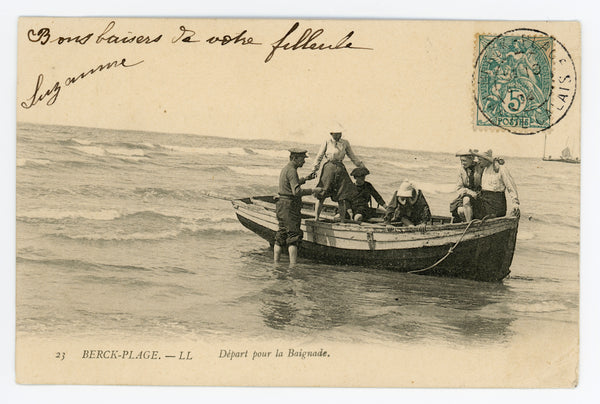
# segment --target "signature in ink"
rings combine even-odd
[[[52,87],[42,91],[42,89],[44,82],[44,75],[39,73],[35,88],[32,96],[28,98],[20,104],[22,108],[28,109],[40,102],[45,101],[48,106],[53,105],[57,100],[62,88],[60,81],[56,81]],[[113,69],[121,66],[127,68],[136,66],[143,62],[142,60],[132,64],[128,64],[125,57],[120,61],[116,60],[112,62],[101,64],[89,70],[74,76],[67,77],[64,81],[64,86],[69,86],[81,80],[98,72],[105,70]]]
[[[319,43],[315,40],[324,33],[324,29],[320,28],[313,31],[313,28],[308,28],[303,32],[298,40],[292,44],[293,40],[285,42],[291,34],[299,27],[299,23],[295,22],[289,31],[281,38],[272,44],[272,49],[264,61],[266,63],[271,60],[278,49],[287,50],[317,50],[321,51],[326,50],[352,49],[373,50],[373,48],[361,47],[353,46],[352,42],[349,42],[350,38],[354,35],[354,31],[350,31],[347,35],[340,39],[335,45],[333,44]]]

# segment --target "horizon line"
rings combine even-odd
[[[195,133],[183,132],[164,132],[140,129],[129,129],[105,127],[99,127],[78,125],[58,124],[37,123],[17,120],[15,124],[37,125],[53,127],[66,127],[90,129],[112,130],[119,131],[126,131],[146,133],[153,133],[192,136],[198,136],[221,139],[253,141],[254,140],[258,141],[277,142],[285,142],[282,140],[278,140],[263,138],[239,138],[214,135],[207,135]],[[454,155],[456,152],[450,152],[436,151],[421,149],[405,149],[388,146],[366,146],[361,144],[357,144],[358,147],[370,149],[386,149],[410,152],[412,151],[432,153],[435,154],[447,154]],[[525,156],[520,156],[505,154],[501,154],[500,156],[523,159],[541,159],[541,157]],[[300,142],[296,141],[290,141],[290,143],[299,144],[303,144],[320,145],[321,143]]]

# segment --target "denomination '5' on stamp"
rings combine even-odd
[[[528,130],[536,131],[543,130],[551,126],[552,62],[552,55],[554,47],[554,38],[547,36],[501,35],[502,36],[478,35],[479,57],[477,66],[476,97],[478,102],[476,126],[493,126],[511,129],[521,133]]]

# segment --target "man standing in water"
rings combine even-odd
[[[318,200],[315,211],[315,221],[319,220],[324,200],[329,196],[334,202],[338,202],[341,221],[344,222],[347,211],[352,208],[352,201],[357,195],[356,187],[350,178],[343,161],[346,154],[357,167],[364,167],[363,163],[354,153],[348,141],[341,138],[342,134],[341,127],[330,132],[331,138],[323,143],[317,155],[313,172],[314,176],[319,169],[321,161],[325,158],[318,185],[323,190],[315,195]]]
[[[307,181],[315,178],[316,174],[312,173],[306,177],[299,178],[296,170],[304,165],[307,154],[306,150],[295,148],[289,149],[290,155],[290,162],[282,169],[279,179],[279,197],[276,203],[276,215],[279,227],[275,236],[274,255],[274,262],[279,262],[281,254],[283,248],[287,246],[290,260],[290,266],[295,265],[297,261],[298,247],[303,236],[303,233],[300,227],[301,221],[302,196],[311,194],[320,190],[319,188],[312,189],[302,189],[301,185]]]

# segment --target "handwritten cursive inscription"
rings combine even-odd
[[[194,30],[188,29],[183,25],[182,24],[179,28],[181,32],[180,36],[176,38],[173,38],[171,42],[176,43],[181,40],[181,42],[187,43],[191,43],[200,42],[199,40],[196,40],[192,38],[197,34]]]
[[[152,38],[146,35],[128,36],[118,36],[113,34],[109,36],[108,34],[111,32],[115,25],[115,21],[111,21],[100,35],[97,36],[96,43],[99,44],[105,42],[109,44],[115,44],[119,43],[128,44],[132,43],[141,44],[148,44],[158,42],[162,39],[162,34]]]
[[[46,101],[46,105],[51,106],[56,102],[62,88],[60,81],[56,81],[52,87],[44,91],[42,88],[44,81],[44,75],[39,73],[34,91],[32,96],[28,98],[20,104],[22,108],[28,109],[40,102]],[[125,57],[120,61],[116,60],[112,62],[101,64],[91,69],[74,76],[67,77],[64,81],[64,86],[69,86],[97,72],[119,67],[119,66],[127,68],[136,66],[143,62],[143,60],[128,65]]]
[[[254,42],[254,38],[250,36],[246,36],[248,30],[243,30],[243,31],[234,36],[228,35],[223,35],[222,37],[216,36],[212,36],[205,41],[211,44],[218,43],[223,46],[229,44],[229,43],[245,45],[260,45],[262,43]]]
[[[230,44],[249,45],[262,45],[262,43],[256,42],[253,37],[248,35],[246,28],[239,33],[233,36],[228,34],[221,36],[216,36],[214,35],[204,41],[210,44],[219,44],[223,46]],[[176,43],[180,41],[186,43],[193,43],[200,42],[200,40],[194,39],[196,33],[193,29],[189,29],[182,25],[179,28],[181,32],[178,38],[173,38],[171,42]]]
[[[64,43],[69,43],[73,42],[81,45],[85,45],[89,39],[93,36],[93,33],[89,33],[85,35],[67,36],[60,36],[51,40],[51,32],[49,28],[42,28],[36,32],[34,29],[30,29],[27,34],[29,42],[38,42],[42,45],[46,45],[49,41],[53,43],[55,42],[60,45]]]
[[[145,35],[115,35],[112,32],[116,25],[115,21],[110,21],[104,29],[102,33],[96,36],[95,44],[151,44],[161,41],[162,34],[152,37]],[[41,45],[56,43],[60,45],[74,43],[81,45],[85,45],[94,36],[94,32],[90,32],[85,35],[81,34],[73,36],[54,36],[49,28],[45,27],[36,31],[33,29],[28,30],[27,37],[30,42],[38,43]]]
[[[287,50],[317,50],[321,51],[326,50],[353,49],[370,50],[373,48],[359,47],[353,46],[352,42],[348,42],[355,32],[351,31],[334,45],[316,42],[316,39],[323,34],[324,30],[321,28],[313,31],[313,28],[307,28],[295,43],[289,42],[285,42],[292,33],[299,27],[299,23],[295,22],[289,31],[281,38],[273,43],[272,44],[272,49],[264,61],[266,63],[271,60],[278,49]]]
[[[161,41],[163,34],[153,35],[136,35],[127,30],[127,35],[113,34],[116,25],[116,21],[110,21],[98,36],[91,32],[83,34],[64,36],[58,36],[46,27],[36,30],[31,28],[27,32],[28,41],[42,45],[51,44],[72,44],[85,45],[89,43],[100,45],[108,44],[115,45],[125,44],[140,45],[146,45],[156,43]],[[301,31],[299,22],[294,22],[290,29],[280,38],[271,44],[271,50],[263,62],[268,63],[278,50],[285,51],[307,50],[318,51],[332,51],[345,49],[364,50],[373,50],[373,48],[356,46],[351,41],[356,31],[352,30],[336,42],[328,42],[321,38],[326,31],[322,28],[316,29],[309,27]],[[196,30],[180,24],[179,28],[180,34],[171,38],[171,44],[182,43],[203,43],[215,46],[232,46],[263,45],[258,41],[245,29],[233,34],[226,34],[198,37]]]

